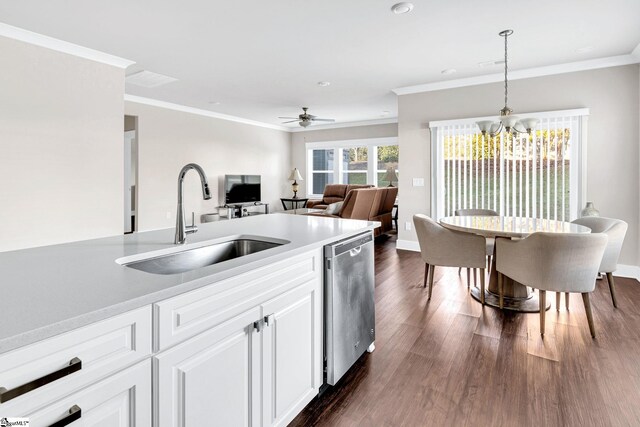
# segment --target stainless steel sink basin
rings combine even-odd
[[[251,239],[253,238],[239,238],[231,240],[169,254],[157,256],[140,260],[122,263],[124,266],[151,273],[167,275],[186,272],[211,265],[241,257],[262,251],[283,245],[284,241],[279,242]]]

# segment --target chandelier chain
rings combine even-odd
[[[505,32],[504,39],[505,46],[504,57],[504,82],[505,98],[504,103],[505,101],[505,109],[507,108],[508,100],[508,82],[507,78],[508,68],[508,57],[507,53],[508,45],[507,41],[508,37],[508,33]]]

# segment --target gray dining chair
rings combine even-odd
[[[427,287],[427,279],[429,279],[428,299],[431,300],[435,268],[436,266],[448,267],[477,268],[481,270],[480,280],[481,284],[481,303],[484,304],[486,252],[486,243],[484,237],[472,234],[450,230],[441,226],[431,218],[422,214],[413,215],[413,220],[421,251],[421,257],[425,263],[424,286]]]
[[[455,216],[500,216],[496,211],[489,209],[457,209],[455,212]],[[491,237],[486,237],[486,249],[488,272],[490,273],[491,269],[493,254],[494,253],[495,239]],[[467,269],[467,277],[468,287],[470,284],[470,271],[471,270]],[[475,282],[477,273],[474,269],[473,273],[474,275],[474,284]],[[461,267],[457,273],[460,274],[461,272]]]
[[[590,228],[592,233],[601,233],[607,235],[608,242],[598,271],[606,274],[613,304],[616,309],[618,307],[613,274],[617,269],[617,263],[628,227],[627,223],[621,220],[611,218],[599,217],[583,217],[573,221],[573,223],[585,226]]]
[[[521,240],[510,240],[500,238],[496,240],[496,271],[521,283],[539,290],[540,316],[540,334],[545,334],[546,291],[573,293],[581,293],[589,325],[591,336],[595,338],[595,331],[589,296],[594,289],[599,266],[607,244],[607,237],[603,234],[580,234],[534,233]],[[501,308],[503,304],[503,281],[499,276],[498,287]]]

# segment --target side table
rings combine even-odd
[[[310,200],[307,198],[280,198],[282,205],[284,210],[293,210],[297,209],[306,208],[307,201]]]

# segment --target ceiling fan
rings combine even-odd
[[[299,122],[299,125],[306,128],[314,122],[335,122],[335,119],[327,119],[319,118],[313,115],[307,113],[308,107],[302,107],[303,111],[297,118],[291,117],[279,117],[279,119],[292,119],[288,121],[282,123],[285,124],[296,122]]]

